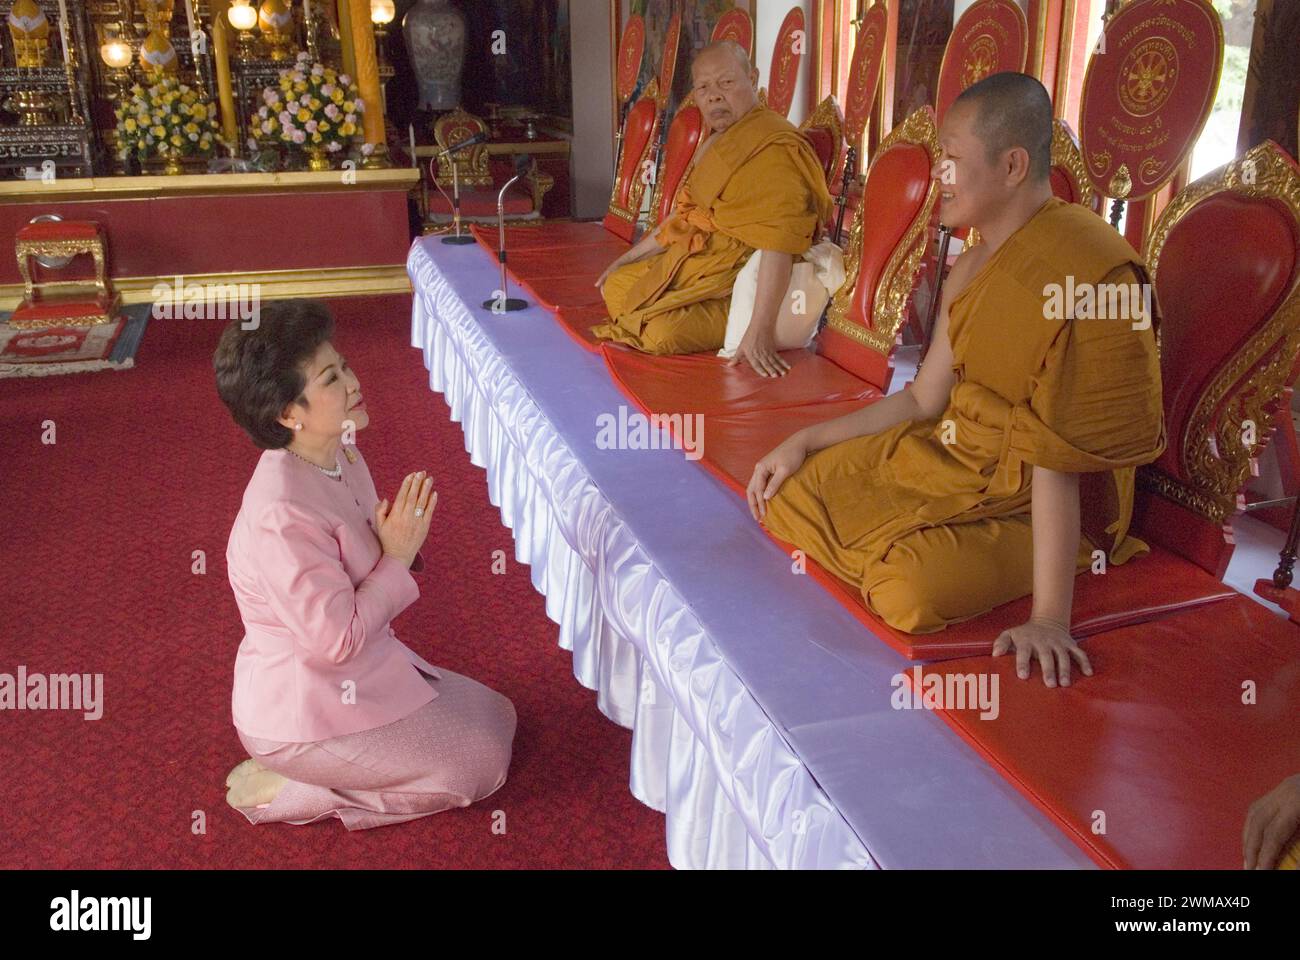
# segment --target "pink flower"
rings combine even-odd
[[[329,152],[336,152],[341,149],[341,144],[336,141],[330,141],[326,146],[326,150]]]
[[[292,135],[292,139],[295,144],[302,144],[306,139],[306,134],[300,130],[295,130]]]
[[[335,84],[326,82],[328,83],[323,84],[320,91],[323,96],[327,97],[331,96],[334,89],[335,89]]]
[[[274,123],[270,120],[266,120],[261,124],[261,128],[264,133],[269,134],[273,132]]]
[[[324,112],[328,119],[336,121],[340,114],[339,108],[334,103],[329,103],[324,107]]]
[[[351,78],[346,74],[340,74],[338,77],[338,82],[345,88],[351,84]]]
[[[308,133],[315,133],[317,130],[318,122],[314,119],[310,119],[303,125]]]
[[[287,126],[291,125],[293,119],[291,114],[287,111],[282,111],[279,115],[280,122]]]

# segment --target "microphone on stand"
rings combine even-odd
[[[462,234],[461,225],[461,212],[457,165],[453,159],[451,163],[453,175],[453,195],[452,202],[455,233],[442,238],[442,243],[456,245],[470,244],[475,242],[474,237]],[[486,141],[487,135],[480,132],[440,152],[440,156],[449,158],[458,151]],[[436,167],[437,157],[430,161],[432,176],[436,185]]]
[[[517,181],[527,174],[531,166],[531,157],[527,154],[518,154],[515,160],[515,175],[503,185],[498,196],[498,205],[499,246],[498,255],[501,273],[501,285],[498,291],[500,297],[494,296],[483,302],[482,306],[495,313],[522,310],[529,306],[528,301],[520,298],[512,298],[508,296],[507,258],[504,225],[504,197],[507,190]]]

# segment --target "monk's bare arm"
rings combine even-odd
[[[846,415],[805,429],[802,439],[808,454],[843,441],[880,432],[904,421],[937,418],[946,408],[954,381],[952,352],[948,332],[948,305],[964,285],[969,274],[969,266],[964,255],[954,265],[947,279],[928,353],[914,381],[901,391]]]
[[[1086,655],[1070,635],[1073,590],[1080,539],[1079,474],[1065,473],[1034,466],[1031,484],[1031,512],[1033,551],[1033,604],[1029,622],[1000,634],[992,652],[998,657],[1014,648],[1017,658],[1017,674],[1022,679],[1029,678],[1035,658],[1040,665],[1044,683],[1050,687],[1071,685],[1071,660],[1077,661],[1084,675],[1091,675],[1092,669]]]
[[[637,243],[609,264],[604,270],[594,284],[598,288],[602,288],[605,281],[612,272],[622,266],[662,252],[664,248],[659,245],[656,239],[660,228],[656,227],[644,235]]]
[[[914,381],[903,390],[851,413],[804,429],[793,434],[756,464],[746,493],[752,514],[759,521],[765,517],[767,501],[774,497],[784,480],[796,471],[810,454],[840,442],[880,432],[904,421],[937,418],[946,408],[954,380],[952,351],[948,333],[948,306],[979,267],[968,254],[963,254],[954,265],[947,279],[929,351]]]
[[[775,331],[783,300],[790,283],[794,260],[792,254],[771,250],[761,250],[754,307],[749,325],[730,365],[735,365],[743,359],[759,374],[766,377],[784,375],[789,369],[789,365],[777,352]]]

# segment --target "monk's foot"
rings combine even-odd
[[[242,779],[250,773],[260,770],[265,769],[256,759],[249,758],[234,767],[228,775],[226,779],[225,784],[228,788],[233,786],[237,781]]]
[[[285,777],[271,770],[261,769],[252,772],[236,781],[227,792],[226,800],[232,807],[241,808],[255,807],[271,803],[288,781]]]

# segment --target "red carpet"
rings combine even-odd
[[[631,733],[606,720],[572,674],[570,655],[556,646],[557,632],[487,497],[483,473],[469,463],[459,425],[451,423],[441,397],[430,392],[419,353],[408,347],[410,297],[335,300],[336,344],[360,375],[373,423],[359,438],[382,498],[406,472],[428,467],[440,491],[418,601],[394,622],[399,636],[432,662],[476,678],[512,698],[520,719],[507,785],[481,804],[386,828],[350,833],[335,819],[307,826],[249,824],[224,801],[226,773],[244,757],[230,720],[231,667],[243,631],[226,577],[224,547],[245,484],[259,453],[233,424],[214,391],[211,357],[222,322],[151,320],[133,370],[0,382],[0,422],[5,466],[0,519],[6,563],[0,589],[0,672],[103,673],[104,716],[95,722],[69,711],[0,711],[4,773],[0,780],[0,868],[666,868],[663,816],[634,800],[627,787]],[[491,574],[494,550],[507,553],[507,573]],[[206,553],[206,574],[191,573],[197,549]],[[53,421],[57,443],[41,443],[46,421]],[[505,812],[505,833],[493,832],[493,811]],[[207,832],[193,828],[202,812]]]

